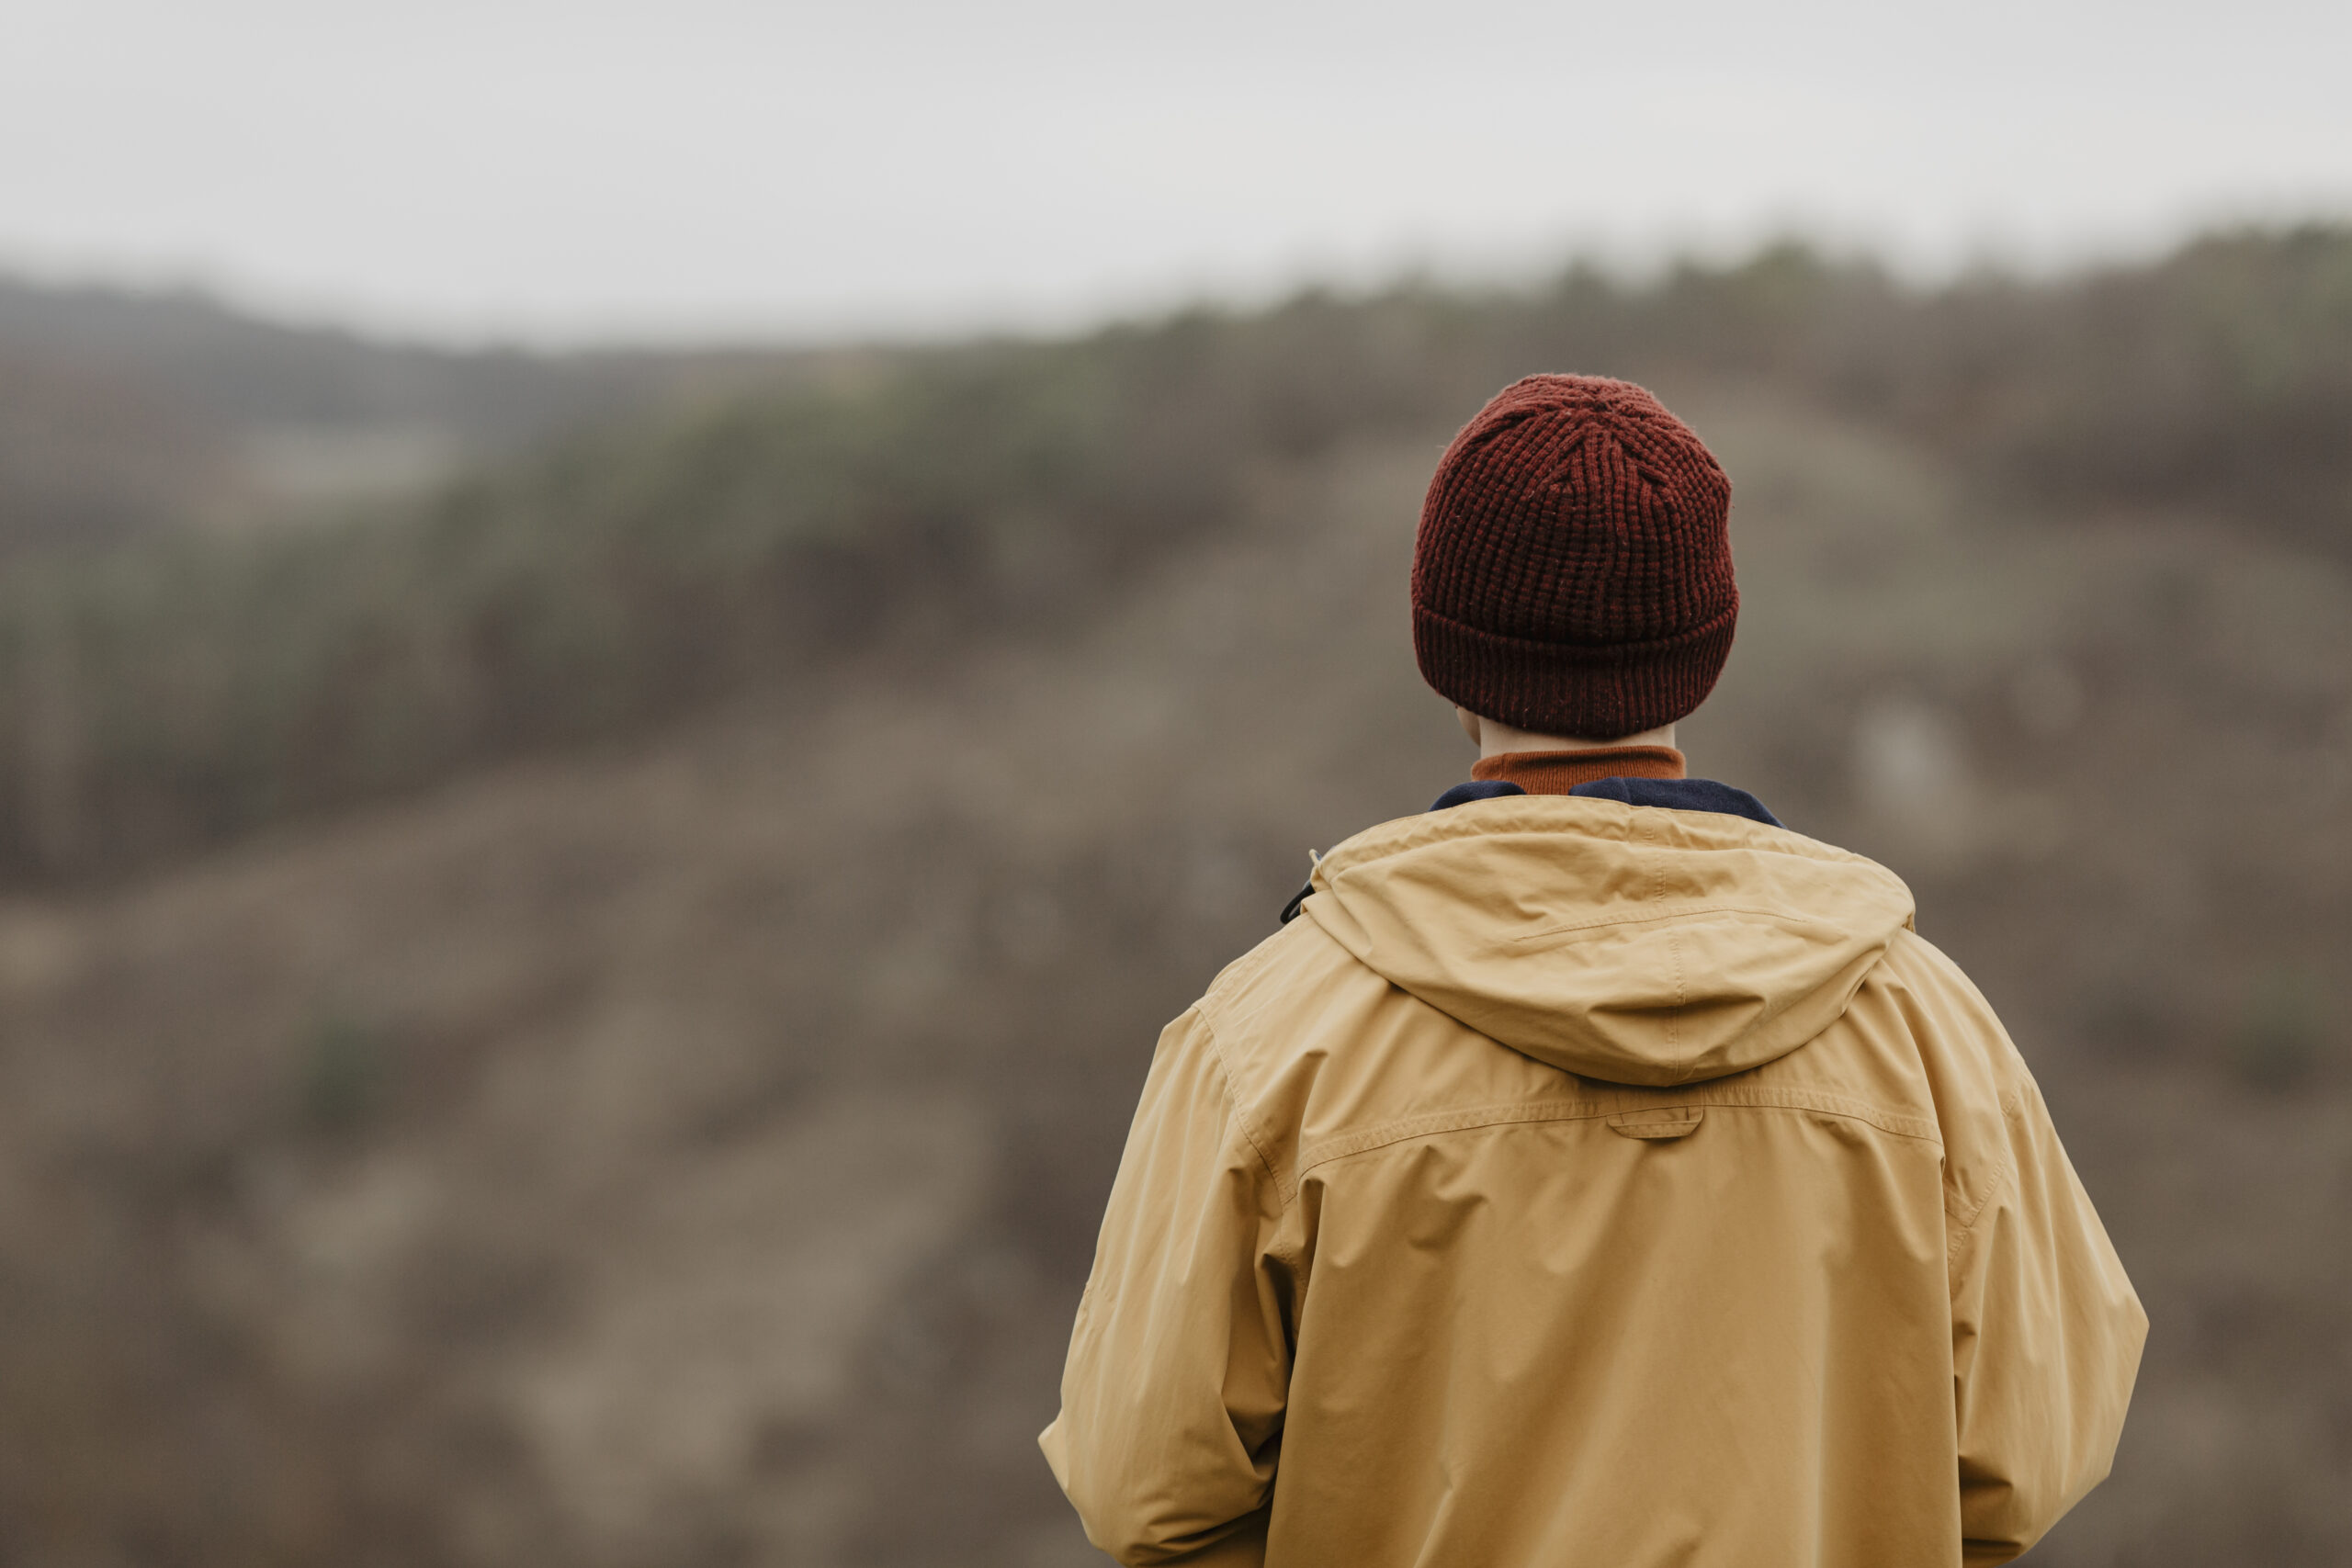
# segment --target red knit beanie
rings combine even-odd
[[[1419,524],[1411,585],[1416,652],[1424,679],[1439,693],[1472,713],[1527,730],[1585,739],[1611,739],[1664,726],[1695,710],[1714,685],[1732,644],[1738,601],[1727,534],[1730,481],[1697,436],[1640,386],[1596,377],[1540,374],[1507,387],[1453,439],[1430,482]]]

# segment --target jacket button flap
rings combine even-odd
[[[1648,1140],[1680,1138],[1695,1129],[1703,1118],[1704,1111],[1701,1106],[1659,1108],[1622,1112],[1610,1116],[1606,1122],[1613,1132],[1627,1137]]]

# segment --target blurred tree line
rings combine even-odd
[[[732,692],[885,648],[920,657],[982,626],[1053,628],[1148,558],[1220,525],[1262,476],[1357,437],[1426,436],[1433,448],[1500,383],[1535,369],[1751,378],[1839,414],[1888,427],[1950,457],[1987,498],[2026,518],[2121,511],[2219,515],[2331,552],[2352,552],[2352,228],[2316,226],[2205,237],[2159,262],[2044,281],[1981,275],[1928,292],[1795,243],[1632,282],[1581,265],[1540,291],[1480,293],[1411,285],[1358,299],[1311,292],[1256,313],[1199,310],[1065,342],[1005,342],[840,356],[825,373],[681,403],[573,437],[413,499],[244,537],[153,532],[104,549],[20,555],[0,596],[0,878],[21,884],[117,877],[273,824],[403,792],[517,754],[635,733]],[[42,446],[0,428],[0,462]]]

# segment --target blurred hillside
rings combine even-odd
[[[237,529],[298,518],[356,499],[405,492],[567,433],[622,418],[694,388],[778,379],[811,357],[777,352],[532,354],[517,351],[464,353],[371,341],[344,331],[259,321],[193,293],[150,295],[101,288],[43,287],[0,277],[0,561],[29,549],[85,547],[187,528]]]
[[[1490,389],[1532,365],[1602,367],[1631,377],[1736,383],[1920,448],[1979,503],[2021,518],[2198,514],[2344,559],[2352,543],[2352,234],[2316,229],[2203,241],[2157,266],[2037,287],[1989,278],[1924,297],[1793,246],[1634,288],[1579,268],[1542,295],[1472,298],[1408,290],[1354,302],[1311,295],[1257,316],[1198,313],[1061,344],[1001,344],[898,355],[802,355],[742,390],[760,361],[567,363],[426,355],[253,328],[254,389],[340,412],[430,407],[454,424],[526,382],[485,442],[668,392],[652,411],[353,519],[232,540],[167,529],[119,548],[22,558],[0,603],[0,880],[115,877],[274,823],[393,795],[529,750],[628,735],[729,693],[802,678],[811,662],[1070,617],[1152,558],[1216,533],[1269,475],[1355,440],[1436,442]],[[141,492],[201,494],[202,442],[172,423],[208,416],[187,367],[222,363],[243,328],[203,306],[164,300],[139,333],[89,305],[92,373],[116,374],[140,342],[152,408],[127,442],[58,414],[16,463],[0,446],[0,491],[72,488],[48,471],[79,464]]]
[[[1685,736],[1698,771],[1752,787],[1797,829],[1882,858],[1918,893],[1921,930],[1971,968],[2032,1060],[2156,1325],[2118,1474],[2032,1560],[2060,1564],[2340,1563],[2352,1545],[2352,1259],[2336,1242],[2352,1174],[2352,232],[2216,237],[2154,266],[2037,285],[1987,278],[1927,296],[1793,248],[1634,286],[1579,270],[1535,296],[1307,298],[1251,316],[1199,312],[1079,339],[831,359],[755,389],[701,389],[337,523],[25,553],[0,610],[0,1559],[41,1562],[1048,1564],[1091,1561],[1035,1453],[1103,1192],[1158,1026],[1272,926],[1313,847],[1427,804],[1470,760],[1412,669],[1402,589],[1420,489],[1445,437],[1502,381],[1540,367],[1634,376],[1691,420],[1731,472],[1745,613],[1730,673]]]

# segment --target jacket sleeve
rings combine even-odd
[[[2012,1076],[2001,1100],[2007,1166],[1976,1213],[1951,1236],[1954,1364],[1965,1563],[2005,1563],[2027,1550],[2109,1472],[2135,1376],[2148,1322],[2102,1225],[2063,1149],[2037,1086],[2008,1047]]]
[[[1264,1532],[1289,1377],[1289,1272],[1272,1253],[1283,1213],[1280,1189],[1238,1112],[1206,1022],[1189,1012],[1162,1033],[1114,1188],[1067,1359],[1060,1412],[1039,1443],[1095,1545],[1125,1564],[1262,1562]]]

